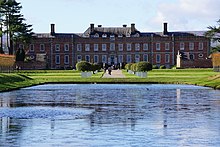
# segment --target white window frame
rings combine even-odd
[[[118,51],[123,51],[123,44],[118,44]]]
[[[55,57],[55,61],[56,65],[59,65],[60,63],[60,55],[56,55]]]
[[[123,55],[118,55],[118,61],[119,63],[123,63]]]
[[[90,51],[90,44],[85,44],[85,50],[86,52]]]
[[[132,61],[131,55],[127,55],[126,58],[127,63],[131,63]]]
[[[115,43],[110,43],[110,51],[115,51]]]
[[[165,43],[165,50],[170,50],[170,43]]]
[[[136,63],[140,62],[140,56],[141,55],[137,54],[135,56],[135,63]]]
[[[144,54],[143,57],[143,61],[149,62],[149,58],[148,54]],[[148,60],[145,60],[146,59]]]
[[[102,51],[106,51],[107,49],[107,45],[106,44],[102,44]]]
[[[191,42],[189,44],[189,50],[194,50],[194,44],[195,43]]]
[[[139,51],[140,49],[140,43],[136,43],[135,46],[135,51]]]
[[[127,43],[127,51],[131,51],[132,46],[131,43]]]
[[[55,44],[55,51],[60,51],[60,44]]]
[[[77,44],[77,51],[82,51],[82,44]]]
[[[94,63],[99,63],[99,56],[98,55],[94,55]],[[97,60],[96,61],[96,59],[97,59]]]
[[[156,43],[156,50],[159,51],[160,49],[160,43]]]
[[[170,63],[170,54],[165,54],[165,63]]]
[[[156,63],[161,63],[161,54],[156,54]]]
[[[69,51],[69,44],[64,44],[64,51]]]
[[[199,42],[199,46],[198,50],[203,50],[204,48],[204,43],[203,42]]]
[[[107,55],[102,55],[102,63],[107,63]]]
[[[99,45],[98,44],[94,44],[94,51],[98,51]]]
[[[64,64],[69,64],[69,55],[65,55],[64,58]]]
[[[103,34],[102,37],[103,38],[107,38],[107,34]]]
[[[184,50],[185,48],[185,43],[184,42],[180,42],[180,50]]]
[[[143,50],[146,51],[147,51],[149,47],[148,48],[148,43],[144,43],[143,46]]]
[[[40,44],[40,51],[45,51],[45,44]]]
[[[85,61],[90,62],[91,61],[90,56],[91,55],[85,55]]]
[[[77,55],[77,62],[83,61],[82,60],[82,55]]]

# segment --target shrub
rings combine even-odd
[[[138,71],[137,70],[137,63],[133,63],[130,68],[130,70],[132,70],[134,72]]]
[[[92,70],[94,74],[94,71],[98,70],[99,72],[101,69],[101,65],[99,64],[91,64],[91,72]]]
[[[136,64],[136,70],[140,72],[144,72],[152,70],[152,64],[151,64],[148,62],[143,61]]]
[[[161,65],[160,68],[161,69],[166,69],[166,66],[165,65]]]
[[[154,69],[158,69],[158,66],[157,65],[153,65],[152,69],[153,68]]]
[[[87,71],[91,71],[92,70],[92,66],[89,62],[83,61],[81,61],[76,64],[76,69],[79,71],[84,71],[82,72]]]
[[[132,63],[129,63],[125,65],[125,69],[127,70],[131,70],[131,67]]]

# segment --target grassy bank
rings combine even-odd
[[[220,90],[220,74],[212,71],[212,69],[179,69],[177,70],[167,69],[165,70],[155,70],[148,72],[148,78],[139,78],[134,75],[129,74],[125,71],[122,72],[126,75],[126,78],[114,79],[105,79],[101,78],[102,72],[95,74],[90,78],[81,78],[80,73],[81,72],[69,70],[45,70],[23,71],[18,72],[20,73],[4,74],[0,74],[0,91],[5,91],[13,89],[16,89],[33,85],[48,83],[163,83],[184,84],[188,84],[206,86],[212,87]]]

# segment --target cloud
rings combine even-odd
[[[151,25],[160,24],[163,22],[168,22],[170,26],[173,30],[194,30],[205,29],[220,18],[220,9],[217,7],[220,5],[220,1],[218,0],[178,0],[175,2],[170,3],[168,2],[164,3],[164,2],[159,4],[157,10],[156,15],[152,19]]]

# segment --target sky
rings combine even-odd
[[[124,23],[128,26],[134,22],[137,29],[142,32],[161,32],[163,28],[162,27],[164,22],[168,22],[168,31],[196,31],[207,30],[208,25],[209,26],[217,25],[216,21],[220,19],[220,0],[16,0],[22,4],[22,11],[27,23],[33,25],[33,31],[36,33],[46,33],[50,32],[50,24],[55,23],[55,31],[58,33],[83,33],[93,22],[95,26],[100,25],[104,27],[121,27]]]

